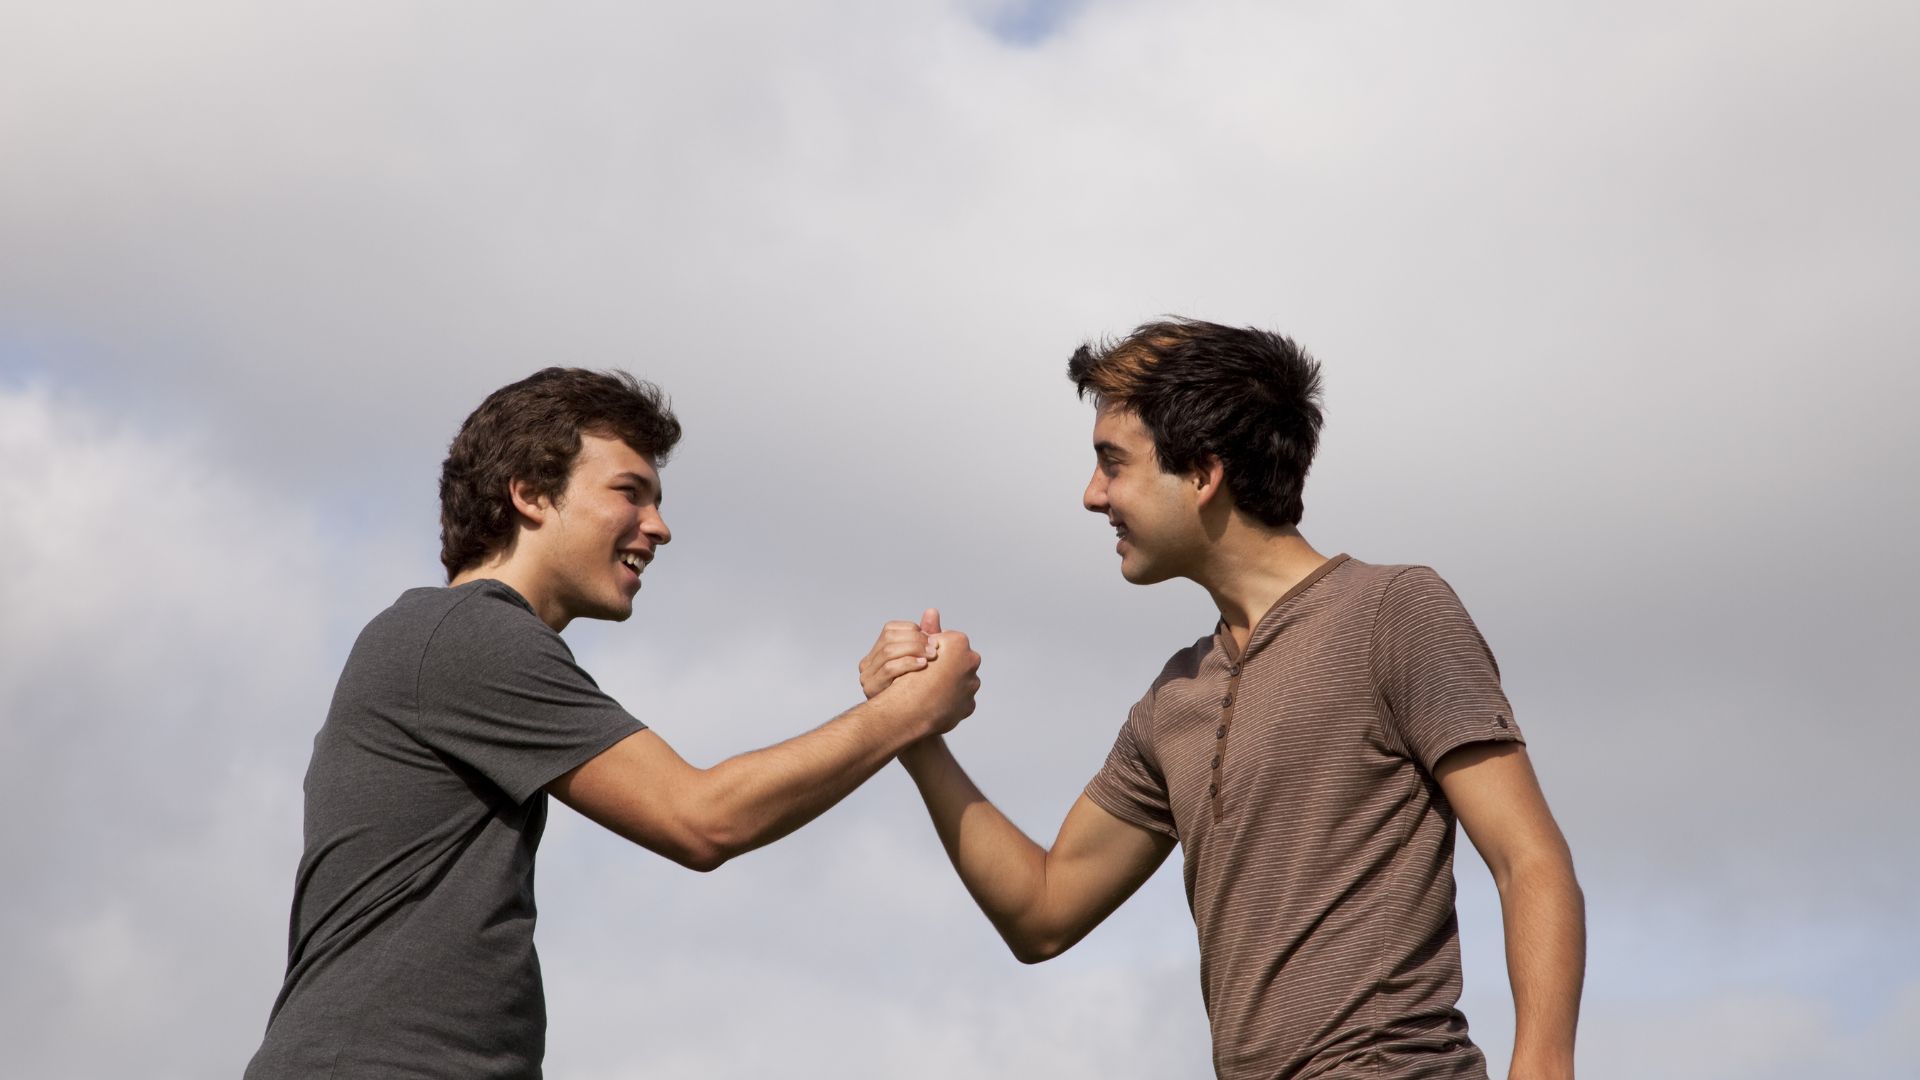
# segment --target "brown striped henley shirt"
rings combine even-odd
[[[1180,841],[1185,884],[1199,939],[1203,998],[1210,1017],[1216,1071],[1223,1080],[1485,1080],[1487,1067],[1456,1006],[1462,984],[1452,871],[1456,817],[1431,772],[1445,753],[1472,742],[1521,740],[1490,652],[1451,588],[1427,567],[1370,565],[1341,554],[1287,592],[1255,625],[1241,657],[1224,627],[1175,655],[1128,717],[1102,770],[1086,789],[1091,800],[1121,819]]]

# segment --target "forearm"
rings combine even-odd
[[[900,754],[900,759],[919,789],[937,833],[959,877],[980,908],[1019,959],[1029,963],[1053,956],[1064,946],[1045,924],[1044,911],[1047,851],[1029,838],[982,795],[939,737],[917,743]]]
[[[875,773],[926,729],[887,705],[870,702],[858,706],[815,729],[778,744],[728,759],[703,772],[693,809],[721,861],[785,837],[829,809]]]
[[[1542,858],[1533,863],[1514,868],[1506,880],[1500,882],[1508,970],[1516,1011],[1515,1045],[1509,1074],[1512,1080],[1570,1080],[1573,1076],[1574,1042],[1585,961],[1584,900],[1569,859]]]

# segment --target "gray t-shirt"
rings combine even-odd
[[[578,667],[568,647],[517,592],[497,581],[481,580],[457,587],[410,589],[362,631],[345,665],[307,773],[304,842],[292,907],[287,975],[246,1079],[394,1077],[523,1078],[540,1076],[546,1010],[535,948],[534,856],[546,819],[545,785],[643,727]]]

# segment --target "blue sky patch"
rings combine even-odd
[[[1059,33],[1071,19],[1085,7],[1086,0],[1004,0],[982,15],[982,21],[994,36],[1007,43],[1022,46],[1038,46]]]

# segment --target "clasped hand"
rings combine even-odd
[[[858,666],[862,692],[871,700],[887,691],[930,699],[926,703],[936,711],[934,734],[946,733],[974,711],[974,698],[981,684],[977,673],[981,660],[964,633],[941,630],[938,609],[928,609],[917,623],[901,620],[887,621],[869,653]]]

